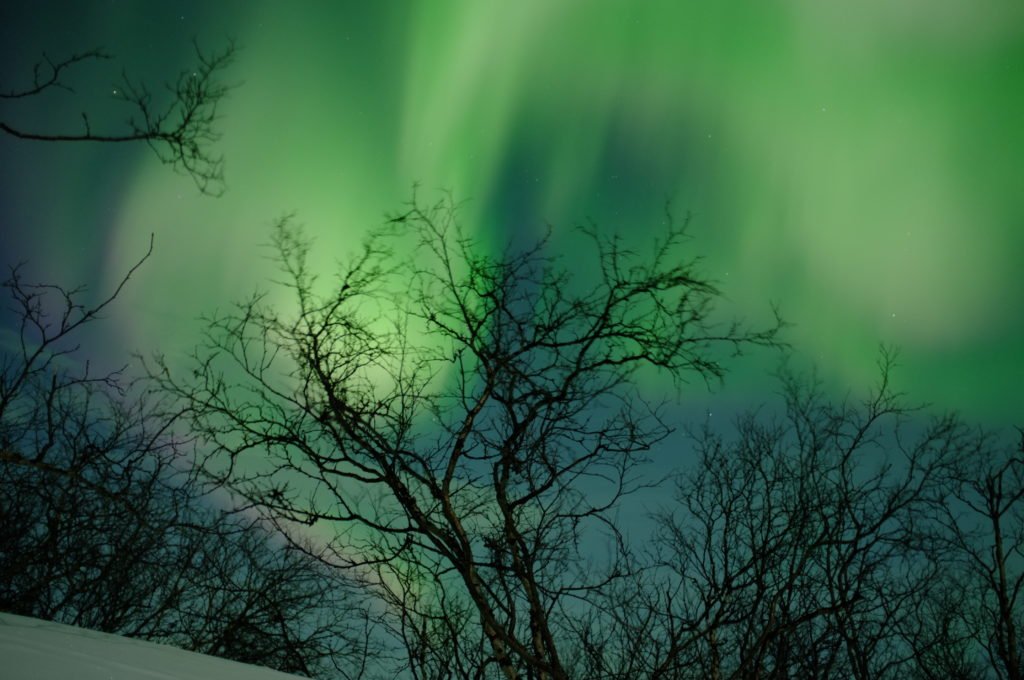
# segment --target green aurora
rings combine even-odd
[[[421,1],[417,2],[74,3],[4,9],[5,76],[45,52],[55,55],[103,45],[143,77],[169,76],[188,64],[191,37],[212,48],[232,34],[243,49],[230,75],[240,83],[223,109],[221,149],[227,158],[228,192],[219,199],[200,196],[186,177],[175,177],[144,148],[30,149],[23,143],[2,139],[4,242],[46,257],[44,272],[108,288],[144,250],[151,231],[156,234],[156,254],[124,294],[107,327],[109,347],[184,353],[195,340],[198,316],[267,284],[274,268],[264,248],[273,218],[294,211],[316,241],[315,265],[326,275],[385,212],[400,209],[415,181],[427,197],[441,187],[466,200],[462,224],[487,244],[526,239],[553,225],[555,247],[571,227],[589,219],[639,245],[658,233],[667,199],[677,215],[692,213],[693,252],[705,256],[704,270],[724,289],[723,312],[762,321],[775,301],[793,327],[786,337],[830,384],[855,391],[869,387],[879,342],[903,348],[899,383],[912,397],[993,425],[1020,423],[1024,360],[1024,171],[1024,4],[1010,0],[694,2]],[[721,393],[733,402],[761,402],[771,391],[775,356],[764,352],[741,364]],[[96,85],[62,97],[43,121],[75,121],[88,96],[107,95]],[[711,399],[695,387],[694,400]]]

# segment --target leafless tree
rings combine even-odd
[[[318,677],[360,678],[372,653],[369,618],[351,585],[305,553],[286,548],[281,538],[251,521],[216,510],[193,474],[185,440],[174,428],[178,416],[143,386],[124,377],[123,370],[98,374],[81,357],[77,339],[102,316],[147,257],[148,251],[109,296],[92,305],[82,303],[84,290],[26,283],[18,266],[4,283],[16,324],[0,349],[0,568],[0,610],[174,644],[195,650]]]
[[[0,500],[4,517],[0,548],[0,607],[10,611],[109,630],[120,630],[150,602],[150,585],[136,578],[135,559],[149,559],[155,564],[169,564],[166,536],[185,511],[182,494],[189,481],[169,429],[174,417],[136,391],[134,399],[126,398],[132,387],[119,371],[96,374],[88,361],[80,362],[77,339],[109,307],[137,269],[150,256],[148,251],[108,297],[91,306],[80,302],[84,290],[27,283],[16,266],[2,286],[9,295],[14,332],[5,336],[0,359]]]
[[[69,75],[75,69],[89,63],[111,60],[110,54],[96,48],[57,60],[45,56],[35,64],[30,82],[16,87],[0,87],[0,104],[4,105],[0,131],[18,139],[49,142],[147,143],[163,163],[191,177],[201,192],[218,196],[224,189],[223,158],[212,153],[209,147],[221,137],[216,128],[219,104],[232,88],[220,80],[237,52],[233,43],[220,51],[208,53],[195,46],[196,64],[180,72],[175,80],[165,86],[166,94],[156,96],[144,83],[133,79],[123,72],[118,83],[113,86],[112,95],[132,111],[125,123],[112,128],[102,115],[98,128],[94,128],[94,117],[82,110],[78,130],[37,130],[13,121],[20,109],[37,107],[39,96],[52,91],[74,92]]]
[[[123,409],[117,399],[127,389],[120,370],[94,375],[88,361],[78,362],[78,339],[84,328],[100,318],[152,251],[152,238],[148,252],[127,273],[111,295],[91,306],[81,303],[83,289],[68,289],[50,284],[35,284],[24,281],[20,265],[13,267],[1,287],[9,294],[14,332],[4,336],[0,369],[0,461],[10,469],[22,469],[74,479],[76,483],[114,499],[151,454],[170,450],[161,438],[166,433],[167,419],[149,419],[132,408]],[[123,474],[108,480],[103,475],[120,470]],[[159,424],[157,431],[137,426]],[[91,464],[104,467],[100,474],[90,468]],[[144,401],[135,405],[145,411]]]
[[[190,368],[183,372],[157,359],[150,374],[188,410],[191,430],[210,446],[205,469],[269,518],[335,528],[333,564],[373,569],[394,630],[412,641],[405,662],[415,677],[439,677],[568,678],[560,637],[600,589],[628,572],[612,510],[639,483],[634,468],[672,429],[635,386],[639,374],[665,374],[680,384],[691,377],[713,380],[722,376],[721,352],[775,343],[777,326],[755,332],[711,321],[717,290],[682,253],[683,230],[675,224],[642,255],[627,250],[619,239],[585,228],[580,236],[593,254],[575,253],[570,264],[550,254],[547,242],[492,255],[458,228],[456,207],[448,198],[424,207],[415,201],[374,235],[326,287],[306,267],[309,242],[285,219],[275,231],[274,244],[294,306],[282,309],[258,294],[227,314],[215,316]],[[609,558],[594,562],[584,544],[605,540]],[[445,657],[419,661],[435,639],[443,640]]]
[[[955,605],[946,608],[949,624],[933,636],[936,651],[945,655],[932,658],[932,678],[945,671],[949,666],[967,664],[975,668],[982,664],[986,672],[976,676],[1013,680],[1024,677],[1023,663],[1024,645],[1020,638],[1024,612],[1020,598],[1024,580],[1024,431],[1020,431],[1021,440],[1015,449],[995,439],[964,462],[955,475],[955,495],[942,514],[945,537],[951,545],[954,560],[949,566],[950,577],[954,584]],[[947,649],[960,651],[950,659]]]
[[[188,551],[192,561],[177,573],[178,591],[162,622],[165,627],[158,638],[186,649],[315,678],[337,678],[346,680],[367,677],[368,663],[378,655],[372,621],[366,608],[359,604],[358,584],[354,584],[302,551],[288,546],[278,535],[249,521],[220,519],[205,522],[206,531],[190,533],[189,538],[198,538],[196,549]]]
[[[800,380],[787,370],[781,375],[787,410],[784,420],[756,413],[739,418],[732,439],[706,428],[696,434],[701,461],[678,483],[678,507],[659,516],[658,550],[647,591],[652,665],[645,678],[905,678],[917,671],[922,639],[905,634],[920,627],[922,606],[940,592],[950,557],[939,519],[952,493],[951,473],[980,448],[982,438],[952,415],[937,418],[914,435],[908,408],[889,383],[892,356],[883,354],[879,388],[862,403],[827,401],[816,382]]]

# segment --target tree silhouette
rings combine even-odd
[[[878,388],[864,400],[828,400],[814,378],[800,378],[787,368],[780,375],[786,409],[781,418],[763,410],[740,416],[733,429],[722,432],[706,426],[691,432],[700,459],[678,477],[676,502],[656,515],[657,530],[643,569],[602,593],[600,614],[578,620],[580,677],[697,679],[804,678],[1014,678],[1014,638],[1020,622],[1018,595],[1022,581],[1018,559],[1022,530],[1019,455],[1000,447],[994,435],[970,427],[953,414],[929,417],[910,407],[889,381],[895,355],[883,351]]]
[[[801,381],[788,372],[781,374],[788,413],[783,421],[749,414],[738,421],[734,438],[727,439],[706,429],[697,436],[701,462],[678,486],[678,510],[660,517],[658,568],[667,576],[660,588],[675,596],[660,605],[670,641],[661,654],[670,667],[697,669],[706,677],[731,678],[780,677],[839,677],[864,678],[907,677],[915,652],[902,640],[901,631],[917,614],[919,601],[939,579],[947,553],[937,541],[936,516],[951,492],[950,475],[966,452],[977,448],[971,431],[952,416],[937,419],[914,440],[905,431],[910,410],[889,385],[892,356],[883,355],[879,388],[862,403],[827,401],[813,381]]]
[[[33,130],[7,120],[0,120],[0,131],[15,138],[45,142],[91,142],[112,143],[143,142],[149,145],[163,163],[190,176],[203,194],[220,195],[224,190],[223,158],[212,154],[208,146],[221,137],[214,127],[218,120],[218,105],[232,88],[219,80],[235,56],[236,48],[232,42],[220,51],[208,53],[195,46],[196,65],[180,72],[174,82],[165,85],[170,98],[156,97],[147,86],[123,73],[114,93],[132,112],[123,126],[112,131],[94,129],[89,113],[82,110],[80,130]],[[52,90],[74,91],[68,78],[71,71],[85,63],[110,60],[111,56],[98,48],[55,61],[46,56],[35,65],[30,83],[21,86],[0,88],[0,102],[8,103],[8,114],[15,105],[32,104],[33,98]]]
[[[954,477],[956,485],[951,502],[944,507],[941,519],[952,555],[948,569],[956,590],[968,596],[941,611],[946,615],[947,625],[935,645],[941,652],[943,647],[962,651],[957,657],[938,656],[931,678],[946,671],[948,667],[967,664],[977,668],[979,656],[987,661],[990,677],[1018,680],[1023,676],[1020,631],[1024,621],[1024,611],[1020,599],[1024,581],[1024,450],[1024,431],[1019,430],[1021,439],[1016,449],[991,444],[965,460]]]
[[[286,549],[280,537],[250,520],[218,511],[194,473],[188,452],[189,436],[176,430],[177,415],[166,402],[117,371],[96,375],[88,362],[79,363],[77,338],[109,307],[150,253],[146,252],[110,295],[93,305],[81,304],[82,289],[27,283],[16,266],[3,285],[19,322],[17,335],[0,349],[0,554],[0,610],[177,645],[185,648],[304,674],[356,678],[374,651],[369,642],[369,619],[353,586],[303,552]]]
[[[309,242],[284,220],[273,237],[296,311],[288,315],[257,295],[229,314],[214,317],[192,368],[180,373],[158,358],[150,373],[186,410],[192,431],[210,445],[205,469],[271,520],[334,526],[333,564],[373,572],[397,633],[408,643],[406,665],[415,677],[569,678],[560,638],[595,593],[628,572],[612,510],[637,485],[632,474],[644,454],[671,431],[655,405],[645,402],[632,381],[644,370],[680,380],[721,377],[720,352],[776,343],[777,326],[760,331],[716,325],[710,317],[717,291],[677,250],[684,231],[673,225],[644,258],[629,251],[618,240],[584,229],[597,279],[584,285],[540,242],[525,250],[489,255],[458,228],[456,207],[448,198],[426,208],[415,201],[375,234],[323,293],[305,264]],[[606,564],[594,564],[582,545],[602,531],[614,551]],[[397,256],[403,244],[415,244],[415,254],[405,261]]]

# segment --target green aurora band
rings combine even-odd
[[[109,285],[144,249],[150,231],[157,233],[155,257],[126,291],[114,321],[119,346],[185,352],[196,336],[195,317],[266,284],[272,270],[264,244],[274,217],[293,210],[316,240],[315,265],[325,276],[386,211],[400,209],[415,181],[429,200],[437,187],[467,199],[462,224],[488,245],[535,237],[551,223],[556,247],[569,228],[589,218],[640,246],[658,232],[667,198],[678,215],[693,211],[693,252],[705,255],[704,270],[727,293],[721,308],[730,315],[763,321],[773,300],[795,326],[786,336],[801,356],[818,364],[825,382],[859,391],[870,385],[879,342],[903,348],[899,383],[912,397],[993,425],[1019,422],[1024,378],[1024,285],[1020,284],[1024,236],[1024,4],[1007,0],[700,2],[425,1],[408,3],[228,3],[205,9],[155,21],[145,4],[101,8],[68,49],[104,44],[120,56],[176,66],[187,64],[189,35],[212,47],[228,33],[244,48],[230,76],[242,82],[222,111],[229,189],[221,199],[206,199],[139,148],[125,163],[116,203],[104,206],[105,258],[95,266]],[[736,401],[770,394],[774,357],[765,353],[725,384]],[[76,169],[55,173],[75,188],[63,200],[63,229],[74,234],[74,216],[100,208],[74,180]],[[145,58],[148,38],[177,51]],[[110,163],[108,149],[88,151],[95,165]]]

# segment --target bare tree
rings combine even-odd
[[[993,439],[964,462],[955,475],[955,496],[945,508],[941,518],[954,558],[949,568],[957,592],[962,595],[948,611],[951,624],[934,636],[937,649],[959,649],[960,653],[952,659],[945,656],[932,659],[933,676],[943,671],[952,663],[978,665],[978,658],[986,660],[984,677],[1014,680],[1024,677],[1024,644],[1020,638],[1024,612],[1020,598],[1024,582],[1024,431],[1019,431],[1021,438],[1016,450]]]
[[[188,537],[198,539],[195,550],[188,551],[192,561],[178,572],[179,589],[164,620],[160,638],[186,649],[315,678],[341,678],[348,680],[366,677],[368,663],[378,655],[372,621],[365,606],[360,603],[359,587],[302,551],[288,546],[279,535],[249,521],[207,517],[203,531],[193,531]]]
[[[223,158],[212,154],[209,147],[221,137],[216,130],[219,104],[232,87],[219,80],[237,53],[233,43],[218,52],[208,53],[195,46],[196,64],[180,72],[174,81],[166,85],[166,95],[155,96],[145,84],[131,78],[124,71],[111,92],[132,111],[124,124],[110,130],[102,120],[99,129],[94,129],[94,116],[83,110],[80,115],[81,122],[78,130],[33,130],[7,118],[15,113],[18,106],[33,105],[34,99],[47,92],[59,90],[74,93],[69,76],[71,71],[87,63],[105,61],[113,58],[103,50],[95,49],[75,54],[56,61],[47,56],[35,64],[30,82],[20,86],[0,88],[0,103],[5,104],[5,119],[0,121],[0,131],[15,138],[46,142],[91,142],[114,143],[142,142],[148,144],[163,163],[190,176],[203,194],[220,195],[224,189]]]
[[[78,339],[84,328],[98,319],[152,252],[152,237],[148,251],[127,273],[110,296],[91,306],[81,303],[83,289],[67,289],[56,285],[25,283],[19,266],[13,267],[1,287],[9,294],[17,331],[4,339],[0,369],[0,463],[69,478],[106,496],[117,497],[117,483],[130,480],[132,474],[157,447],[167,447],[161,439],[168,423],[162,418],[160,430],[135,429],[141,423],[152,422],[134,412],[117,408],[116,398],[127,389],[119,370],[95,376],[88,361],[77,363]],[[122,478],[104,479],[89,469],[90,463],[125,472]]]
[[[91,306],[80,302],[83,290],[24,282],[20,267],[13,268],[3,287],[9,296],[16,325],[0,350],[0,502],[5,520],[0,546],[0,607],[9,611],[108,630],[120,630],[146,608],[151,596],[150,584],[136,577],[135,559],[149,560],[155,565],[170,563],[167,538],[186,510],[182,493],[189,481],[183,461],[169,429],[175,418],[139,391],[134,391],[120,371],[95,374],[88,361],[80,361],[77,339],[108,307],[149,255],[148,251],[108,297]]]
[[[373,236],[333,282],[323,288],[305,266],[309,243],[286,219],[275,230],[274,241],[287,286],[293,292],[293,311],[273,307],[259,294],[228,314],[214,317],[193,366],[183,373],[158,359],[150,373],[187,408],[192,431],[210,445],[205,469],[271,519],[335,527],[334,565],[374,567],[396,631],[415,638],[406,660],[416,677],[444,677],[438,658],[420,665],[414,657],[436,637],[443,639],[451,666],[471,677],[568,678],[560,637],[589,605],[592,594],[627,572],[612,511],[621,497],[637,487],[635,467],[672,429],[634,385],[645,370],[682,382],[691,376],[715,380],[723,374],[720,352],[775,343],[777,327],[755,332],[711,322],[712,305],[718,292],[680,252],[684,231],[674,225],[641,256],[588,227],[581,232],[594,254],[574,256],[571,269],[541,241],[528,249],[491,255],[458,228],[456,206],[448,198],[428,208],[414,202]],[[609,557],[594,564],[583,546],[602,535]],[[402,245],[414,246],[413,257],[398,258]]]
[[[904,678],[916,670],[920,648],[904,633],[919,626],[922,603],[938,592],[949,558],[938,520],[951,494],[950,473],[981,446],[979,436],[953,416],[939,417],[915,436],[907,420],[912,412],[890,386],[891,355],[883,354],[878,390],[861,403],[827,401],[816,383],[782,373],[787,418],[778,420],[756,413],[739,418],[733,439],[705,429],[696,434],[701,460],[678,484],[678,508],[660,515],[654,575],[648,585],[652,650],[647,657],[659,660],[647,677],[768,678]]]
[[[286,548],[283,539],[262,527],[215,509],[193,473],[186,440],[175,428],[177,416],[165,403],[119,371],[96,374],[81,354],[76,338],[99,319],[149,255],[148,251],[110,295],[91,305],[82,303],[83,290],[27,283],[16,266],[4,284],[17,324],[0,349],[0,560],[0,609],[103,631],[171,643],[194,650],[313,676],[361,678],[373,650],[368,614],[351,585],[305,553]]]

